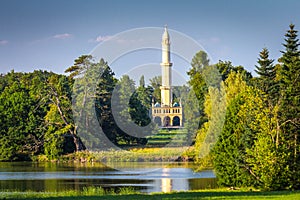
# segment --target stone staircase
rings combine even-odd
[[[173,129],[163,128],[165,129],[160,129],[157,133],[147,137],[148,143],[147,141],[147,146],[152,147],[158,147],[167,146],[165,145],[172,147],[181,147],[185,145],[187,141],[187,130],[183,128],[177,129]]]

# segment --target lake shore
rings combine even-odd
[[[150,147],[152,148],[135,148],[124,150],[117,150],[111,149],[103,151],[83,151],[62,155],[56,160],[49,160],[46,156],[42,155],[33,158],[33,161],[43,162],[47,161],[51,161],[53,162],[57,161],[62,162],[74,162],[72,161],[79,162],[193,162],[192,156],[187,153],[190,147],[172,147],[156,148]]]
[[[249,188],[239,189],[226,188],[214,189],[199,190],[182,192],[159,193],[155,193],[147,194],[138,193],[131,189],[125,189],[117,193],[111,192],[105,193],[102,189],[98,188],[91,188],[86,190],[80,191],[69,191],[52,193],[46,192],[10,192],[0,194],[0,199],[34,199],[32,200],[43,198],[44,200],[51,199],[62,199],[66,200],[89,199],[89,200],[98,199],[114,200],[143,199],[145,200],[150,199],[213,199],[284,199],[295,200],[300,199],[300,191],[255,191]]]

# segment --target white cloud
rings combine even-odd
[[[112,38],[113,36],[108,35],[104,36],[100,36],[102,35],[98,36],[96,39],[92,39],[88,41],[91,42],[98,42],[96,43],[106,41]]]
[[[112,38],[112,36],[108,36],[110,35],[106,36],[99,36],[96,38],[96,42],[100,42],[108,40]]]
[[[53,36],[54,39],[66,39],[72,37],[72,34],[66,33],[62,34],[58,34]]]
[[[0,45],[5,45],[9,42],[7,40],[0,40]]]

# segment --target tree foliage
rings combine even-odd
[[[299,83],[300,65],[300,52],[298,49],[299,44],[296,31],[292,23],[285,36],[284,50],[279,60],[280,63],[274,66],[273,60],[269,58],[269,52],[265,47],[260,53],[256,70],[259,76],[255,80],[254,87],[249,85],[250,81],[242,80],[243,76],[239,75],[237,76],[230,72],[228,78],[225,82],[226,86],[226,102],[227,106],[225,123],[220,137],[213,150],[213,159],[214,165],[220,184],[228,186],[255,186],[266,190],[291,189],[299,189],[300,185],[299,162],[300,151],[299,139],[300,87]]]
[[[291,173],[289,174],[288,178],[290,181],[288,187],[295,188],[300,188],[300,144],[300,136],[299,138],[300,130],[300,63],[299,39],[297,39],[297,32],[294,28],[294,24],[290,24],[290,28],[285,35],[285,42],[283,45],[285,49],[284,51],[281,51],[282,55],[279,59],[280,64],[280,68],[278,71],[278,77],[280,84],[280,95],[281,99],[278,105],[279,107],[279,114],[278,119],[279,123],[279,127],[281,135],[284,135],[284,142],[286,146],[286,152],[289,156],[288,165]]]
[[[220,184],[228,186],[249,186],[253,184],[253,178],[249,172],[247,164],[245,162],[246,150],[253,145],[255,130],[254,131],[255,126],[250,125],[255,122],[256,113],[259,112],[259,108],[257,104],[259,103],[259,97],[252,88],[248,87],[243,79],[242,75],[233,71],[225,82],[226,100],[227,109],[226,110],[224,126],[220,135],[219,139],[215,145],[213,151],[213,156],[214,166],[217,172],[217,176]]]
[[[11,71],[10,73],[1,76],[0,112],[1,118],[1,139],[0,149],[1,153],[0,160],[29,160],[31,156],[37,155],[43,153],[47,154],[51,159],[56,157],[60,153],[65,153],[65,150],[69,152],[73,150],[63,148],[63,146],[59,146],[59,153],[52,154],[46,144],[52,143],[48,133],[52,131],[54,132],[66,126],[61,117],[64,116],[67,123],[71,123],[70,96],[70,88],[72,83],[65,75],[58,75],[51,72],[41,71],[35,71],[31,73],[18,73]],[[57,139],[64,143],[66,137],[61,135]],[[58,108],[61,108],[62,115],[60,115]],[[69,95],[65,96],[66,92]]]

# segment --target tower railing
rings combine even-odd
[[[152,107],[152,114],[182,114],[182,107]]]

